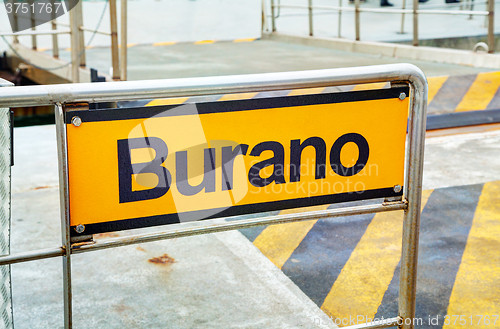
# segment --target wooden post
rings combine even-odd
[[[120,80],[120,76],[119,55],[118,46],[117,23],[117,13],[116,0],[109,0],[110,10],[110,16],[111,38],[111,48],[112,62],[113,74],[112,78],[117,81]]]

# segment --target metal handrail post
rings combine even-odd
[[[71,28],[71,79],[74,84],[80,82],[80,59],[79,52],[80,44],[78,41],[78,21],[76,18],[75,11],[70,9],[69,14],[69,24]]]
[[[80,55],[79,63],[81,67],[85,67],[86,65],[85,44],[84,37],[84,33],[82,29],[83,25],[83,13],[82,2],[84,1],[78,1],[73,9],[75,12],[78,26],[77,35],[78,33],[79,51],[79,57]]]
[[[399,328],[406,329],[414,329],[414,323],[416,304],[416,292],[417,270],[421,204],[424,148],[426,121],[427,94],[428,90],[427,83],[422,72],[419,76],[410,77],[411,92],[412,98],[410,102],[410,113],[408,133],[408,146],[406,159],[406,174],[404,188],[404,198],[408,203],[408,208],[404,211],[402,246],[399,298],[399,315],[404,321],[403,325]],[[406,319],[411,319],[410,324],[407,323]]]
[[[111,46],[112,66],[113,72],[112,76],[113,80],[120,80],[120,73],[119,58],[118,43],[117,20],[117,13],[116,0],[109,0],[110,14],[111,39]]]
[[[400,34],[404,34],[404,24],[405,18],[405,14],[403,11],[401,18],[401,27]],[[406,9],[406,0],[403,0],[402,3],[402,10]]]
[[[360,13],[359,8],[360,4],[360,0],[356,0],[354,1],[355,5],[355,40],[358,41],[360,40]]]
[[[271,16],[272,28],[272,32],[274,32],[276,31],[275,18],[275,9],[274,0],[271,0]]]
[[[69,15],[70,13],[70,18],[71,40],[71,53],[72,83],[79,83],[79,63],[80,57],[78,33],[79,33],[78,20],[77,21],[75,10],[70,10]]]
[[[309,35],[312,36],[313,36],[313,13],[312,0],[308,0],[308,7],[309,25]]]
[[[59,58],[59,51],[58,40],[58,36],[57,34],[53,34],[52,39],[52,47],[53,57],[55,58]],[[55,9],[54,11],[53,9],[51,14],[52,22],[51,20],[52,30],[57,30],[57,25]],[[56,7],[55,6],[55,1],[53,0],[50,1],[52,8]]]
[[[33,31],[37,30],[36,29],[36,20],[34,11],[32,11],[30,10],[31,29]],[[37,49],[37,38],[36,34],[33,34],[32,37],[32,49],[35,50]],[[33,0],[28,0],[29,8],[34,4]]]
[[[128,22],[127,17],[127,0],[121,0],[121,19],[120,23],[121,33],[120,38],[121,36],[120,63],[120,80],[125,81],[127,80],[127,50],[128,52],[127,43],[127,26]]]
[[[10,127],[14,125],[12,113],[9,108],[0,107],[0,112],[2,123],[0,130],[0,135],[2,142],[2,164],[0,170],[0,184],[2,188],[0,191],[0,222],[0,233],[2,240],[0,247],[0,254],[4,257],[9,257],[11,249],[12,218],[11,213],[11,172],[13,148],[11,131]],[[2,289],[2,293],[0,296],[0,312],[2,315],[2,328],[9,329],[14,329],[13,317],[12,298],[11,264],[0,266],[0,277]],[[15,85],[11,82],[0,78],[0,88],[5,87],[9,88]],[[5,125],[7,119],[9,124]],[[6,161],[8,156],[10,161]],[[4,151],[8,148],[8,152]]]
[[[262,0],[262,31],[269,32],[268,21],[267,14],[267,10],[266,1],[264,0]]]
[[[18,21],[18,16],[16,12],[14,10],[13,14],[12,19],[13,17],[13,23],[14,27],[13,32],[17,32],[19,28]],[[13,43],[19,43],[19,41],[18,36],[13,35]],[[11,3],[14,8],[14,6],[15,0],[10,0]]]
[[[342,10],[340,9],[338,11],[338,38],[341,38],[341,26]],[[342,0],[339,0],[339,8],[343,8],[342,7]]]
[[[413,0],[413,46],[417,46],[419,45],[418,28],[418,11],[419,1],[417,0]]]
[[[72,296],[71,263],[70,219],[69,214],[69,194],[68,163],[66,127],[64,121],[64,111],[60,102],[56,107],[56,113],[55,117],[56,123],[56,132],[58,141],[57,145],[58,151],[59,183],[61,223],[61,230],[62,246],[66,252],[63,255],[63,283],[64,305],[64,329],[72,329]]]
[[[488,0],[488,41],[489,53],[494,53],[495,49],[495,44],[494,25],[494,11],[495,1],[493,0]]]

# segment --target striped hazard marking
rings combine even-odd
[[[500,109],[500,72],[486,72],[472,75],[458,76],[428,77],[429,92],[428,93],[428,114],[441,114],[457,112],[489,110]],[[249,93],[213,96],[210,100],[217,100],[221,101],[268,97],[273,96],[289,96],[313,94],[365,90],[387,88],[391,87],[389,83],[373,83],[367,84],[337,87],[303,89],[295,90],[272,92]],[[150,106],[159,105],[174,105],[195,102],[206,101],[205,97],[194,97],[190,98],[181,98],[159,99],[147,101],[142,105]]]
[[[259,249],[331,318],[340,320],[356,318],[361,320],[394,317],[398,315],[398,300],[403,212],[399,211],[274,225],[260,228],[244,229],[240,231]],[[423,191],[419,260],[416,319],[422,319],[417,328],[500,328],[500,217],[500,181],[481,184]],[[308,208],[314,210],[346,206],[342,204]],[[359,201],[348,204],[366,204],[374,201]],[[283,210],[280,214],[303,210]]]

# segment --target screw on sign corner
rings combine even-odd
[[[402,186],[400,185],[396,185],[393,187],[393,191],[396,193],[397,193],[401,192],[402,188]]]
[[[400,100],[404,100],[406,97],[406,93],[402,92],[401,94],[400,92],[399,98]]]
[[[74,116],[71,120],[71,122],[74,126],[79,127],[82,123],[82,121],[80,117],[76,116]]]
[[[85,230],[85,226],[81,224],[80,224],[75,227],[75,231],[80,234],[84,232]]]

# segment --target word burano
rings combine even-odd
[[[399,197],[402,193],[408,101],[399,99],[400,92],[408,92],[407,87],[371,92],[340,94],[326,94],[190,104],[114,110],[76,111],[67,114],[68,154],[70,184],[71,226],[85,225],[84,234],[95,234],[100,232],[179,223],[191,221],[374,198]],[[79,127],[70,123],[77,115],[82,123]]]
[[[289,158],[286,164],[284,145],[276,141],[264,141],[254,146],[249,153],[249,144],[239,144],[235,146],[225,146],[221,148],[220,152],[222,191],[232,190],[234,186],[234,161],[237,156],[259,157],[267,151],[272,151],[272,156],[251,166],[246,175],[249,183],[256,187],[266,187],[272,183],[279,184],[287,184],[286,172],[288,172],[288,182],[299,182],[301,178],[301,169],[311,167],[302,165],[302,153],[308,146],[315,149],[315,169],[314,180],[321,180],[326,178],[327,145],[321,137],[310,137],[303,141],[296,139],[290,141]],[[158,198],[166,194],[172,186],[172,173],[163,164],[169,156],[168,146],[162,139],[155,137],[118,140],[118,154],[120,203],[131,202]],[[335,175],[346,177],[353,176],[361,172],[368,162],[370,150],[368,143],[362,135],[355,133],[347,133],[338,138],[329,149],[329,165]],[[175,185],[178,191],[185,196],[191,196],[202,192],[207,193],[216,192],[216,159],[218,155],[215,148],[203,148],[203,167],[202,180],[197,184],[191,184],[188,180],[196,175],[189,175],[188,164],[188,151],[175,151]],[[158,177],[158,183],[156,187],[144,190],[132,190],[132,180],[135,175],[152,173]],[[144,163],[132,163],[131,150],[145,147],[152,148],[156,154],[152,161]],[[353,143],[357,146],[358,154],[356,162],[351,166],[344,166],[341,160],[341,153],[344,146],[349,143]],[[268,175],[263,174],[267,167],[272,167],[272,173]]]

